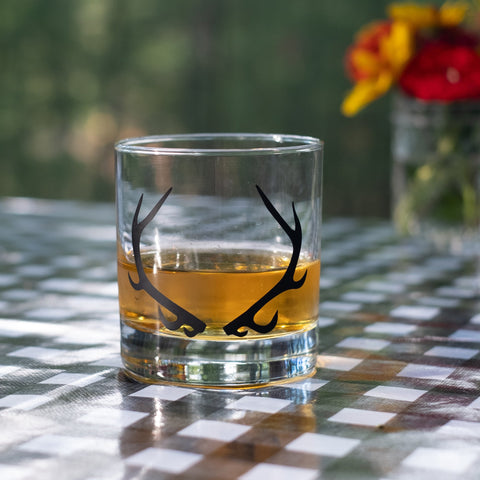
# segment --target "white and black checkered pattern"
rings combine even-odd
[[[128,380],[121,372],[116,281],[114,206],[16,199],[4,199],[0,205],[0,479],[12,480],[33,479],[91,480],[196,478],[215,479],[384,479],[477,479],[480,471],[480,329],[478,277],[473,258],[435,255],[418,242],[396,240],[388,224],[376,222],[365,224],[352,220],[329,220],[324,224],[321,290],[320,343],[317,374],[309,380],[267,388],[247,390],[210,390],[139,384]]]

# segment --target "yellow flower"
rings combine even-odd
[[[352,90],[348,93],[341,106],[342,113],[347,116],[353,116],[364,107],[387,92],[400,74],[413,52],[413,41],[412,30],[409,25],[402,21],[377,22],[368,26],[357,38],[357,42],[352,46],[347,55],[347,68],[352,79],[356,82]]]
[[[468,2],[458,1],[456,2],[447,2],[442,5],[439,10],[439,22],[440,26],[449,27],[453,27],[457,26],[464,21],[465,18],[469,9]]]
[[[437,22],[437,8],[431,5],[419,5],[415,3],[393,3],[388,6],[387,11],[390,18],[395,21],[402,21],[406,22],[416,29],[429,28],[435,26]]]
[[[396,21],[392,23],[390,35],[381,41],[381,50],[384,58],[388,60],[394,78],[397,78],[412,55],[414,50],[414,42],[411,28],[405,23],[400,21]]]
[[[353,116],[367,105],[381,96],[389,90],[393,82],[392,76],[386,72],[382,72],[375,78],[359,81],[348,94],[342,103],[341,110],[344,115],[349,117]]]
[[[387,9],[389,17],[393,20],[398,20],[407,22],[415,29],[422,29],[438,27],[452,27],[457,26],[465,19],[469,6],[467,2],[463,1],[447,1],[439,8],[432,5],[419,5],[413,2],[407,3],[392,3]]]

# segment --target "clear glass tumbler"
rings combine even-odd
[[[247,387],[284,381],[312,374],[315,368],[319,295],[323,143],[316,138],[286,135],[246,134],[194,134],[190,135],[156,136],[122,140],[116,144],[116,188],[118,276],[121,325],[121,350],[126,373],[137,380],[152,383],[169,383],[216,387]]]

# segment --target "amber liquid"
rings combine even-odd
[[[265,252],[238,253],[205,251],[192,253],[172,251],[160,254],[142,253],[142,262],[144,270],[151,284],[164,295],[206,324],[206,329],[195,337],[199,339],[236,340],[236,336],[227,336],[223,327],[248,309],[264,295],[282,278],[290,261],[290,255],[280,256]],[[305,282],[299,289],[287,290],[271,300],[255,315],[255,324],[267,325],[278,311],[278,320],[274,329],[267,334],[260,334],[250,329],[244,338],[249,339],[295,332],[311,328],[318,316],[320,261],[303,262],[300,258],[293,279],[299,281],[307,270]],[[144,291],[137,291],[130,285],[129,274],[135,283],[138,279],[135,262],[119,254],[118,270],[120,312],[122,320],[131,327],[146,332],[185,336],[181,327],[175,331],[167,330],[161,320],[162,314],[167,321],[176,321],[176,316],[158,303]]]

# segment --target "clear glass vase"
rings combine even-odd
[[[400,234],[421,236],[441,250],[460,253],[472,250],[477,251],[480,234],[479,224],[480,212],[480,101],[469,101],[446,103],[422,101],[396,93],[392,113],[392,213],[395,226]]]

